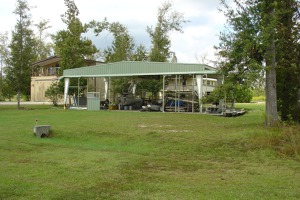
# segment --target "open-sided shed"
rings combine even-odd
[[[195,64],[173,63],[156,62],[136,61],[124,61],[120,62],[117,62],[85,67],[64,70],[62,78],[65,80],[64,103],[66,104],[68,92],[69,88],[70,78],[90,78],[103,77],[106,91],[105,91],[107,96],[108,81],[110,77],[135,77],[158,76],[162,76],[164,81],[167,76],[172,76],[176,77],[176,83],[178,77],[183,76],[189,76],[196,80],[197,91],[199,100],[202,98],[203,92],[203,78],[213,78],[218,80],[219,85],[222,81],[222,77],[217,74],[217,70],[214,68],[204,64]],[[164,88],[163,90],[163,97],[164,95]],[[199,101],[199,105],[201,104]]]

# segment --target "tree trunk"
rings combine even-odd
[[[293,117],[294,121],[298,122],[299,124],[300,122],[300,44],[298,44],[297,47],[298,56],[297,61],[297,69],[296,69],[297,71],[295,75],[297,76],[297,84],[298,82],[297,89],[296,100],[295,105],[293,109]]]
[[[266,111],[265,122],[265,126],[274,126],[278,121],[277,103],[276,84],[276,68],[275,47],[275,41],[276,40],[272,39],[270,46],[269,52],[267,56],[266,67]]]
[[[297,122],[300,122],[300,113],[299,115],[300,111],[300,54],[299,54],[298,69],[298,78],[297,76],[298,80],[298,84],[297,99],[296,111],[295,112],[297,113],[296,116],[293,117],[295,118]]]
[[[298,89],[298,94],[297,95],[298,99],[297,104],[297,112],[298,114],[296,119],[299,123],[300,122],[300,118],[299,114],[300,110],[300,87]],[[298,84],[300,85],[300,77],[298,74]]]
[[[20,83],[18,83],[18,87],[17,100],[17,109],[20,110]],[[20,80],[19,79],[19,81],[20,81]]]

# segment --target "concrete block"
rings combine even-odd
[[[45,138],[43,137],[48,137],[49,135],[51,126],[49,125],[41,125],[37,126],[34,126],[34,134],[36,137]]]

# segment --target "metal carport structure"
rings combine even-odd
[[[204,64],[198,64],[176,63],[157,62],[135,61],[122,61],[120,62],[110,63],[78,68],[64,70],[62,78],[64,78],[65,83],[64,98],[64,104],[66,104],[68,92],[69,88],[70,78],[91,78],[102,77],[106,78],[113,77],[123,77],[146,76],[155,76],[153,75],[163,76],[163,82],[166,76],[171,75],[191,75],[196,77],[198,89],[199,101],[202,97],[202,88],[203,76],[214,78],[221,84],[222,80],[222,76],[218,75],[217,70],[214,68]],[[105,84],[108,84],[106,80]]]

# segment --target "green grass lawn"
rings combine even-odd
[[[18,111],[14,107],[0,105],[0,199],[181,199],[300,199],[300,165],[298,151],[295,147],[292,156],[284,154],[284,144],[277,138],[286,130],[282,128],[264,129],[264,104],[238,104],[248,110],[247,114],[239,117],[232,118],[195,114],[104,111],[86,111],[64,110],[47,106],[26,106],[32,109]],[[51,137],[42,139],[33,136],[33,127],[38,119],[38,125],[48,124],[52,126]]]

